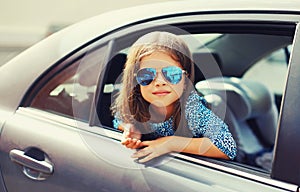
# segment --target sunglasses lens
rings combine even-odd
[[[168,81],[172,84],[177,84],[181,81],[182,77],[182,69],[178,67],[172,66],[168,67],[166,67],[162,69],[162,72],[167,81]]]
[[[156,70],[153,68],[145,68],[141,69],[137,72],[136,79],[138,83],[139,84],[143,86],[149,85],[155,78],[156,76]]]

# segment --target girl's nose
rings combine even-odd
[[[167,85],[166,84],[166,82],[164,78],[161,73],[158,73],[155,79],[154,80],[155,86]]]

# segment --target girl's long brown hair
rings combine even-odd
[[[140,87],[137,83],[134,75],[139,68],[139,64],[142,58],[156,52],[163,52],[168,54],[175,60],[179,62],[187,73],[187,78],[185,78],[185,90],[180,98],[176,103],[176,109],[174,114],[176,134],[190,136],[189,131],[187,132],[185,128],[187,127],[185,117],[181,112],[185,106],[186,100],[193,88],[194,74],[194,65],[192,61],[190,51],[186,43],[177,35],[167,32],[156,31],[147,34],[139,38],[131,47],[127,56],[127,59],[123,73],[121,90],[111,108],[113,114],[119,118],[125,123],[131,123],[145,133],[149,132],[145,122],[149,121],[150,117],[149,108],[150,103],[145,100],[144,99],[141,94]],[[185,129],[178,129],[183,128]]]

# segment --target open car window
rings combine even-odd
[[[282,95],[277,93],[278,101],[275,98],[275,93],[269,90],[269,87],[261,83],[259,79],[253,78],[249,75],[254,68],[264,61],[278,60],[278,50],[284,50],[292,45],[295,26],[277,25],[278,28],[282,27],[282,33],[274,33],[271,26],[259,24],[243,25],[238,27],[236,23],[218,28],[217,23],[213,28],[213,32],[209,31],[205,32],[205,26],[197,25],[193,24],[190,28],[184,25],[184,30],[189,30],[193,32],[181,35],[183,39],[188,43],[192,52],[192,58],[195,63],[195,89],[201,93],[210,105],[213,112],[223,119],[228,125],[238,146],[238,154],[234,161],[243,165],[267,172],[271,171],[273,153],[280,103]],[[124,66],[130,45],[139,37],[141,32],[135,32],[116,39],[113,45],[114,49],[102,80],[103,85],[100,91],[97,113],[99,120],[99,126],[114,130],[113,125],[113,118],[110,108],[112,103],[122,88],[121,79]],[[280,74],[277,83],[281,93],[285,83],[286,73],[286,68],[281,65],[285,69]],[[266,67],[261,69],[263,74],[267,74],[270,68]],[[286,58],[285,62],[290,58]]]

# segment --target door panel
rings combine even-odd
[[[214,188],[204,183],[194,181],[176,174],[169,173],[163,170],[137,163],[130,157],[133,151],[122,146],[119,142],[114,139],[84,131],[75,127],[78,126],[85,129],[87,125],[64,118],[56,117],[59,119],[65,119],[66,123],[56,122],[52,120],[56,115],[33,109],[21,109],[14,116],[7,121],[2,133],[0,158],[4,180],[8,191],[17,192],[25,191],[38,192],[84,191],[170,191],[174,191],[184,189],[190,189],[190,191],[210,191]],[[26,150],[34,148],[38,149],[47,155],[53,167],[53,173],[49,175],[43,180],[35,180],[26,176],[23,172],[23,166],[11,160],[10,153],[14,150],[26,151]],[[73,126],[66,125],[73,121]],[[177,185],[169,185],[176,181]],[[45,118],[45,114],[48,116],[53,118]],[[33,154],[31,158],[36,158]]]
[[[262,174],[257,174],[257,175],[237,170],[228,166],[220,165],[208,162],[205,160],[191,158],[183,155],[175,155],[180,158],[177,158],[172,160],[159,166],[159,169],[166,171],[170,174],[174,174],[183,178],[188,178],[199,183],[207,185],[211,187],[210,190],[213,191],[228,191],[251,192],[255,191],[274,192],[296,190],[296,189],[279,182],[270,179],[266,177],[258,176]],[[198,189],[201,191],[202,187]]]
[[[82,135],[88,134],[96,140],[100,148],[109,150],[111,147],[107,145],[113,145],[116,141],[107,142],[107,138],[81,131],[74,127],[66,125],[28,114],[29,110],[20,110],[10,119],[7,122],[3,129],[1,141],[1,152],[0,156],[3,174],[7,189],[14,192],[23,191],[68,191],[92,191],[99,189],[110,191],[118,189],[119,180],[123,177],[124,172],[117,167],[100,158],[89,147],[83,139]],[[23,167],[11,161],[9,154],[14,149],[25,151],[30,148],[36,148],[45,153],[49,157],[49,161],[53,164],[54,172],[42,181],[37,181],[29,178],[23,174]]]
[[[103,136],[85,131],[77,128],[85,129],[87,125],[64,118],[66,123],[56,122],[49,118],[45,118],[45,114],[50,117],[56,116],[41,111],[31,113],[32,109],[21,109],[12,117],[8,120],[3,130],[0,146],[1,146],[0,160],[5,183],[8,191],[18,192],[29,191],[33,192],[38,191],[54,191],[58,192],[63,191],[118,191],[122,190],[131,191],[180,191],[184,189],[191,191],[242,191],[248,192],[256,189],[259,191],[285,191],[237,176],[210,168],[197,163],[193,163],[178,159],[174,159],[169,156],[160,158],[153,164],[138,164],[130,157],[133,151],[124,147],[115,139],[109,138],[109,134]],[[25,150],[32,147],[36,148],[45,153],[48,157],[54,168],[53,174],[47,176],[45,180],[39,181],[31,179],[24,175],[22,166],[11,161],[9,154],[12,149]],[[69,124],[73,121],[73,125]]]

